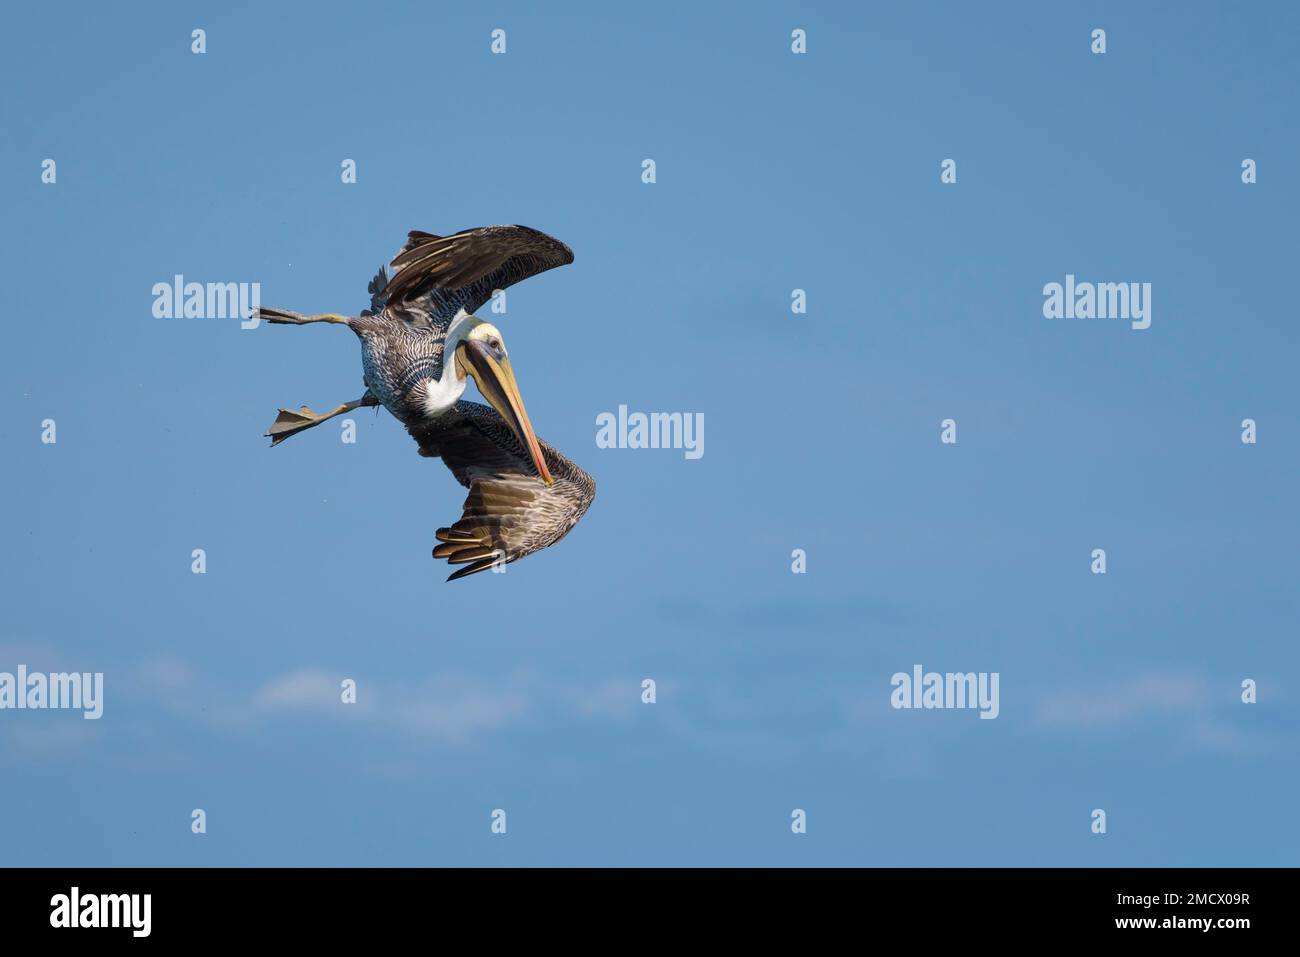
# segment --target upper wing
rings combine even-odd
[[[446,326],[461,308],[471,313],[488,301],[495,292],[529,277],[575,260],[570,247],[545,233],[520,225],[500,225],[470,229],[445,237],[419,231],[410,231],[408,241],[390,264],[395,273],[375,299],[406,319]]]
[[[452,573],[450,581],[516,560],[559,541],[575,526],[594,499],[595,483],[591,476],[544,442],[538,441],[555,483],[548,487],[536,472],[528,454],[500,416],[488,406],[462,401],[434,422],[409,427],[410,434],[420,443],[420,455],[441,457],[459,482],[469,489],[460,520],[435,532],[441,544],[434,549],[432,556],[467,566]]]
[[[361,311],[360,315],[365,316],[376,315],[383,310],[385,304],[384,291],[389,279],[385,266],[381,266],[368,285],[368,291],[370,295],[370,308]]]

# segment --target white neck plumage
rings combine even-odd
[[[464,393],[467,385],[467,378],[458,367],[455,355],[456,349],[475,327],[482,324],[481,320],[461,309],[456,315],[448,329],[443,346],[441,378],[426,380],[422,407],[426,418],[436,418],[454,406]]]

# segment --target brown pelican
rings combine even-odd
[[[258,310],[259,317],[278,324],[338,323],[348,325],[360,339],[366,392],[359,398],[321,415],[304,406],[296,412],[282,408],[267,432],[273,446],[291,436],[359,407],[382,405],[405,425],[424,456],[441,457],[458,481],[469,489],[460,520],[435,532],[440,543],[432,554],[462,567],[448,581],[511,562],[557,542],[578,522],[594,498],[594,479],[536,436],[525,409],[500,330],[472,314],[497,292],[525,278],[574,261],[570,248],[550,235],[519,225],[472,228],[446,237],[414,230],[391,264],[391,280],[383,267],[370,283],[371,308],[354,317],[330,313],[310,315],[268,308]],[[470,376],[491,407],[461,399]]]

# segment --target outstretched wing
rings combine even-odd
[[[493,293],[529,277],[575,260],[571,248],[548,234],[520,225],[499,225],[470,229],[445,237],[419,231],[410,231],[407,242],[390,264],[395,273],[375,299],[395,314],[409,321],[447,326],[461,308],[472,313],[490,299]]]
[[[577,523],[594,499],[595,484],[592,477],[545,442],[538,442],[555,483],[548,487],[537,473],[528,454],[502,418],[489,406],[463,401],[433,422],[411,426],[408,431],[420,444],[420,455],[441,457],[458,481],[469,489],[460,520],[435,532],[440,543],[433,551],[433,556],[464,567],[449,575],[448,582],[513,561],[560,541]]]

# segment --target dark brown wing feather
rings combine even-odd
[[[496,290],[503,289],[526,278],[574,261],[570,247],[545,233],[520,225],[500,225],[469,229],[444,237],[420,231],[410,231],[407,242],[390,264],[394,272],[378,297],[392,312],[409,321],[445,325],[462,309],[472,313],[490,299]]]
[[[383,297],[383,293],[388,281],[388,275],[385,267],[381,266],[368,285],[371,307],[359,313],[363,316],[377,315],[384,307],[385,301]]]
[[[547,487],[535,470],[528,455],[501,417],[488,406],[462,401],[436,421],[407,428],[419,444],[421,455],[441,457],[458,481],[469,489],[461,518],[449,527],[436,530],[439,543],[432,555],[464,567],[452,573],[450,581],[514,561],[557,542],[574,527],[594,499],[595,483],[591,476],[546,443],[539,443],[555,484]]]

